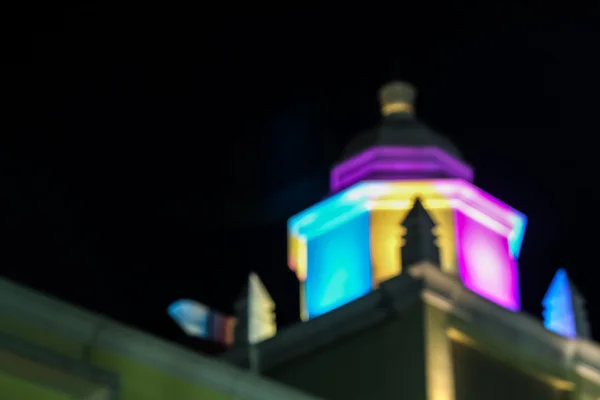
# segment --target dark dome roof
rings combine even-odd
[[[435,132],[415,118],[413,111],[413,101],[416,94],[414,88],[409,84],[402,82],[391,82],[380,89],[380,98],[384,119],[378,126],[359,135],[351,141],[343,153],[343,159],[347,159],[371,147],[378,146],[435,147],[440,149],[457,159],[463,160],[461,152],[449,139]]]
[[[463,160],[462,154],[456,146],[447,138],[435,132],[415,118],[412,114],[403,113],[401,114],[392,114],[388,116],[376,127],[360,134],[351,141],[346,147],[343,153],[343,159],[347,159],[371,147],[378,146],[435,147],[445,151],[450,155],[460,160]]]

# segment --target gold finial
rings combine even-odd
[[[387,84],[382,87],[379,92],[382,114],[385,116],[392,114],[409,113],[413,113],[413,104],[416,93],[412,85],[404,82],[395,81]]]

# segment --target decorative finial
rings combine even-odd
[[[235,304],[236,324],[234,336],[234,342],[236,346],[243,347],[255,344],[275,336],[277,330],[276,326],[275,305],[269,293],[260,279],[255,273],[251,273],[246,284],[241,292],[239,297]]]
[[[260,278],[255,273],[251,273],[249,277],[248,288],[248,311],[250,320],[248,331],[250,344],[255,344],[272,337],[276,335],[277,330],[275,308],[275,303]]]
[[[585,307],[585,300],[571,281],[564,269],[559,269],[554,277],[542,303],[544,309],[543,314],[545,327],[549,330],[566,337],[571,338],[577,337],[587,339],[591,338],[590,327]]]
[[[402,266],[407,268],[420,262],[430,262],[437,266],[440,265],[439,249],[436,244],[437,238],[434,232],[436,225],[422,203],[421,199],[417,197],[412,208],[408,213],[401,225],[405,228],[404,245],[401,249],[401,254]]]
[[[248,293],[249,289],[248,284],[245,284],[234,304],[234,309],[235,325],[233,334],[234,346],[241,348],[245,348],[250,344],[249,335],[250,322]]]
[[[382,113],[385,117],[392,114],[401,114],[412,113],[414,100],[416,96],[416,92],[413,86],[405,82],[398,81],[394,81],[383,86],[380,90],[379,94]]]

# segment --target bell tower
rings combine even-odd
[[[307,319],[314,318],[368,293],[382,282],[401,273],[410,266],[411,256],[402,252],[403,241],[402,222],[412,222],[417,216],[408,214],[412,208],[415,214],[422,208],[431,219],[428,234],[423,230],[427,223],[420,221],[417,232],[426,240],[435,241],[435,247],[439,252],[439,266],[445,273],[457,275],[470,290],[512,311],[520,310],[520,299],[517,261],[526,223],[525,216],[473,185],[473,170],[465,162],[459,149],[447,138],[431,130],[416,118],[414,112],[415,89],[405,82],[393,82],[380,89],[382,120],[378,126],[356,137],[347,147],[340,162],[332,168],[330,178],[331,196],[288,220],[288,264],[301,281],[302,315]],[[428,254],[435,254],[432,241]]]

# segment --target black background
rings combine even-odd
[[[297,282],[286,266],[285,219],[325,195],[329,167],[338,159],[345,144],[360,130],[372,127],[379,119],[376,90],[392,77],[409,80],[420,90],[416,110],[421,119],[456,142],[476,171],[476,184],[528,215],[529,223],[520,262],[524,310],[540,316],[540,301],[556,269],[563,266],[588,299],[592,325],[600,330],[597,289],[595,153],[598,132],[597,107],[598,62],[595,56],[598,33],[593,28],[593,9],[577,14],[532,3],[517,6],[487,5],[399,5],[395,8],[350,6],[328,9],[275,9],[254,4],[223,10],[212,4],[197,9],[113,7],[107,4],[19,11],[6,27],[3,94],[6,100],[0,156],[1,273],[9,278],[125,322],[166,336],[177,332],[164,311],[171,301],[188,296],[228,313],[250,269],[259,272],[277,302],[279,322],[284,325],[297,320]]]

